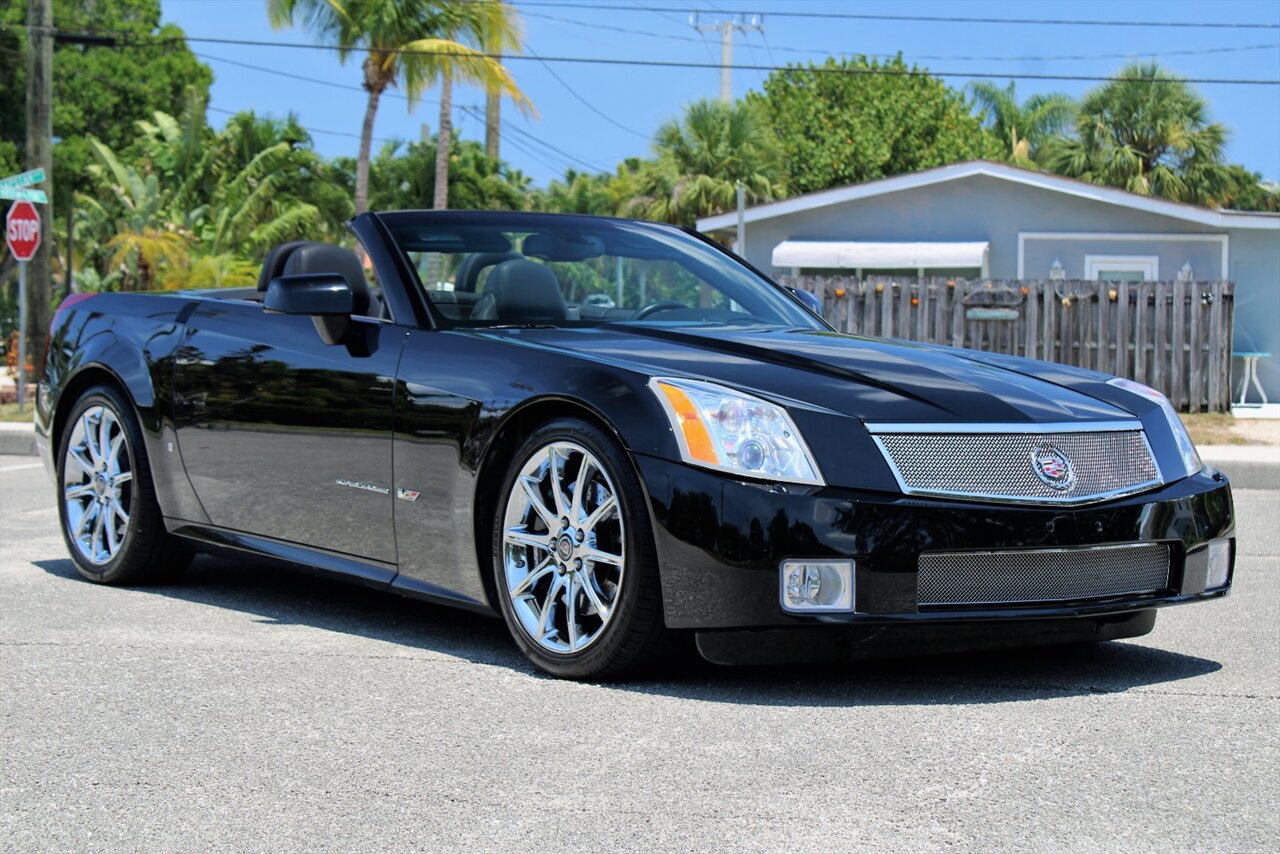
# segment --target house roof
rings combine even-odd
[[[984,176],[1208,226],[1223,228],[1280,230],[1280,214],[1218,210],[1136,194],[1128,191],[991,161],[974,160],[864,183],[825,190],[749,208],[744,213],[745,222],[755,222],[824,207],[977,176]],[[729,212],[697,220],[697,229],[704,232],[732,228],[737,224],[737,212]]]

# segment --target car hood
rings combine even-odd
[[[485,330],[530,345],[617,364],[646,374],[696,377],[753,390],[775,399],[838,412],[868,422],[975,423],[1054,423],[1083,420],[1107,421],[1134,417],[1132,413],[1063,384],[1063,380],[1081,380],[1077,385],[1096,385],[1106,377],[1026,359],[986,359],[982,353],[816,330],[784,330],[761,328],[681,328],[609,324],[587,329],[564,328]],[[1036,374],[1054,376],[1052,382]]]

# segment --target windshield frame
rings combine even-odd
[[[509,232],[524,232],[575,225],[585,228],[618,226],[652,232],[657,238],[692,240],[711,252],[708,263],[726,264],[744,278],[749,286],[765,288],[774,298],[781,298],[789,309],[794,307],[797,322],[789,327],[831,331],[832,327],[822,318],[813,313],[806,304],[789,289],[779,284],[738,256],[707,236],[689,228],[658,222],[588,215],[535,212],[454,210],[400,210],[373,214],[383,228],[387,244],[394,246],[405,287],[416,290],[415,297],[425,306],[432,326],[438,329],[480,330],[506,327],[510,324],[478,325],[446,317],[435,304],[423,282],[410,252],[396,237],[400,229],[412,224],[422,227],[490,227]],[[554,326],[565,329],[588,328],[613,323],[637,321],[606,320],[596,323],[577,320]],[[708,323],[699,327],[708,330],[719,328],[719,324]]]

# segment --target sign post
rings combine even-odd
[[[41,244],[41,220],[31,202],[26,200],[19,200],[12,205],[6,217],[6,242],[18,263],[19,273],[19,343],[17,388],[19,413],[25,410],[26,372],[27,309],[26,290],[26,264],[35,254]],[[43,172],[35,169],[43,179]]]

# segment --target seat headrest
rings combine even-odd
[[[320,243],[306,242],[293,248],[285,260],[280,275],[298,275],[308,273],[337,274],[343,276],[353,293],[353,314],[365,315],[370,307],[370,290],[360,261],[354,252],[339,246]]]
[[[283,274],[283,269],[289,255],[296,249],[312,241],[297,240],[277,245],[268,251],[264,258],[257,286],[258,291],[265,293],[272,279],[276,278]]]
[[[560,284],[553,271],[546,266],[526,259],[516,259],[503,262],[494,267],[485,282],[485,293],[493,296],[498,318],[504,322],[527,322],[562,321],[566,319],[567,310]]]

